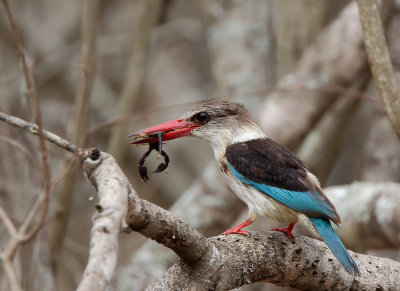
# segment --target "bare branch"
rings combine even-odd
[[[157,206],[146,201],[140,199],[130,185],[128,180],[112,156],[105,153],[101,153],[93,159],[86,159],[83,164],[85,174],[98,191],[99,201],[96,207],[97,211],[94,215],[94,221],[92,229],[89,258],[83,277],[77,290],[100,290],[105,288],[110,280],[115,267],[118,248],[118,235],[121,224],[126,230],[125,216],[130,227],[174,250],[184,261],[191,262],[198,260],[205,252],[207,248],[206,239],[182,220]],[[129,194],[129,215],[126,215],[128,203]]]
[[[363,33],[365,46],[373,77],[380,96],[385,108],[386,113],[391,123],[394,130],[400,139],[400,91],[395,78],[385,37],[381,19],[379,12],[379,8],[378,1],[372,0],[357,0]]]
[[[18,236],[17,235],[17,231],[11,219],[0,205],[0,217],[2,221],[3,221],[9,232],[12,237]]]
[[[200,233],[193,229],[184,221],[180,218],[161,208],[145,200],[141,200],[131,192],[129,196],[129,210],[127,218],[127,222],[132,229],[139,232],[149,238],[153,239],[174,251],[184,262],[193,262],[199,259],[204,254],[208,247],[206,239]]]
[[[209,250],[201,259],[191,264],[180,261],[173,266],[156,282],[145,290],[230,290],[246,284],[262,281],[304,290],[398,290],[400,286],[399,276],[400,272],[400,263],[389,259],[358,254],[351,252],[350,253],[357,263],[362,273],[360,277],[352,277],[343,269],[323,242],[299,235],[295,235],[295,241],[291,241],[283,234],[275,232],[262,233],[258,232],[250,232],[250,238],[238,235],[220,236],[208,239],[210,246]]]
[[[116,265],[118,249],[118,235],[120,231],[120,225],[124,221],[127,211],[127,197],[129,186],[127,179],[116,163],[113,157],[104,153],[99,153],[90,158],[86,159],[83,163],[83,167],[86,175],[96,188],[99,200],[96,206],[97,211],[93,214],[93,224],[91,232],[91,237],[89,259],[82,278],[77,290],[104,290],[111,278]]]
[[[202,176],[195,181],[192,186],[185,191],[169,210],[171,212],[183,219],[190,225],[206,237],[213,236],[227,229],[236,218],[243,207],[243,205],[237,196],[232,193],[223,179],[214,163],[210,163],[206,168]],[[141,290],[145,288],[152,282],[163,274],[176,260],[176,255],[162,245],[153,243],[148,241],[136,251],[130,260],[129,264],[120,269],[117,281],[118,283],[117,290],[130,290],[131,286],[135,286]]]
[[[6,257],[2,256],[1,255],[1,260],[2,258],[4,268],[10,283],[10,290],[21,291],[23,290],[18,281],[17,275],[15,271],[14,267],[10,259]]]
[[[66,140],[55,134],[46,130],[43,130],[43,135],[46,140],[67,151],[73,154],[79,158],[84,160],[85,156],[83,150],[67,140]],[[5,122],[18,128],[20,128],[34,135],[39,135],[38,126],[37,124],[31,123],[17,117],[8,114],[0,111],[0,120]]]

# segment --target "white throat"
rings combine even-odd
[[[264,138],[267,136],[257,127],[258,128],[238,128],[236,131],[236,133],[231,143],[236,143],[243,142],[255,139]]]
[[[216,138],[212,139],[210,143],[213,149],[215,157],[219,160],[224,159],[224,156],[227,145],[228,146],[235,143],[238,143],[261,138],[266,138],[266,136],[261,130],[258,126],[243,126],[238,128],[234,131],[229,131],[223,132]]]

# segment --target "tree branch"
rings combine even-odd
[[[174,251],[184,262],[194,262],[203,256],[209,246],[204,236],[189,226],[188,223],[175,215],[147,201],[139,199],[136,193],[131,192],[129,196],[129,210],[127,218],[128,225],[134,230],[139,232],[145,236],[152,239]]]
[[[367,55],[376,86],[382,101],[384,105],[387,116],[391,123],[394,130],[400,139],[400,91],[395,78],[385,37],[381,19],[379,12],[379,6],[377,1],[373,0],[357,0],[358,7]]]
[[[283,234],[275,232],[262,233],[258,232],[250,232],[250,238],[238,235],[220,236],[208,239],[210,246],[207,253],[199,260],[191,264],[180,261],[173,266],[156,282],[149,286],[147,290],[226,290],[233,289],[243,285],[262,281],[304,290],[396,290],[400,288],[399,276],[400,272],[400,263],[389,259],[358,254],[350,252],[360,268],[362,275],[358,277],[352,277],[342,268],[324,243],[301,235],[296,235],[294,243]]]
[[[93,214],[93,223],[91,235],[89,259],[82,278],[77,290],[104,290],[111,279],[117,261],[118,247],[118,237],[120,230],[120,226],[124,221],[127,211],[127,191],[130,186],[126,178],[112,156],[93,150],[91,154],[83,163],[83,168],[87,177],[96,188],[99,200],[96,206],[97,211]]]
[[[73,154],[82,160],[82,159],[87,158],[83,150],[74,144],[65,139],[64,139],[57,135],[53,133],[43,129],[43,135],[46,140],[67,151]],[[39,135],[38,125],[34,123],[28,122],[24,120],[14,116],[8,114],[0,111],[0,120],[5,122],[18,128],[20,128],[34,135]]]

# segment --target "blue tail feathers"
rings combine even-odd
[[[309,217],[309,219],[312,223],[324,241],[338,260],[342,266],[346,269],[347,272],[354,276],[359,276],[360,272],[356,264],[333,229],[329,220],[325,218],[321,218]]]

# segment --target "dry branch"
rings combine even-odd
[[[46,130],[43,130],[43,135],[46,140],[71,153],[83,160],[85,157],[83,150],[67,140],[62,138],[55,134]],[[5,122],[11,125],[29,132],[31,134],[35,135],[39,135],[38,127],[36,124],[28,122],[24,120],[14,116],[8,114],[0,111],[0,120]]]
[[[121,224],[124,220],[127,212],[127,191],[130,186],[121,170],[111,156],[103,153],[99,153],[94,151],[91,156],[83,162],[83,168],[85,173],[88,178],[97,189],[98,199],[96,206],[97,211],[93,214],[93,224],[91,232],[90,250],[88,262],[77,290],[104,290],[108,284],[112,276],[117,261],[118,245],[118,236]]]
[[[400,288],[399,276],[400,272],[400,263],[389,259],[358,254],[350,252],[360,268],[362,274],[361,277],[353,277],[345,272],[324,243],[304,236],[296,235],[293,243],[283,234],[272,232],[263,233],[257,232],[250,232],[250,237],[244,237],[239,235],[221,236],[208,239],[210,250],[197,262],[190,264],[179,261],[173,266],[156,282],[145,290],[229,290],[243,285],[262,281],[304,290],[396,290]]]
[[[170,209],[170,211],[182,218],[206,237],[213,236],[222,232],[227,229],[236,218],[243,207],[242,203],[230,190],[220,174],[218,169],[213,162],[205,170],[202,176],[195,181],[192,186],[187,189],[173,205]],[[130,260],[128,265],[121,269],[117,281],[118,283],[117,290],[131,290],[131,286],[135,286],[140,290],[144,289],[154,280],[162,275],[176,260],[176,255],[161,245],[147,242],[137,250]]]
[[[381,99],[384,105],[387,116],[391,123],[394,130],[400,139],[400,91],[395,78],[385,37],[382,23],[379,11],[378,1],[372,0],[357,0],[358,7],[368,59],[370,64],[373,77]]]
[[[130,228],[138,231],[144,235],[161,243],[175,251],[184,261],[191,262],[198,260],[205,252],[207,247],[206,239],[198,232],[190,228],[188,224],[179,218],[157,206],[139,198],[113,157],[105,153],[101,153],[94,159],[86,159],[83,164],[85,174],[97,190],[99,197],[99,201],[96,206],[97,211],[94,216],[91,239],[91,246],[88,263],[78,290],[101,290],[105,288],[110,280],[115,267],[118,248],[117,240],[121,224],[126,226],[125,215]],[[129,214],[126,216],[129,198]]]

